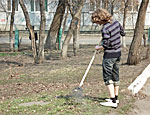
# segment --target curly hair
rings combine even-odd
[[[92,12],[91,21],[94,23],[96,23],[101,25],[102,24],[109,22],[111,23],[112,21],[112,16],[111,15],[107,10],[100,8],[101,9],[97,9],[93,14]]]

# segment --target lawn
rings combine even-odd
[[[50,55],[45,51],[46,60],[41,64],[35,65],[32,58],[31,51],[24,46],[24,48],[18,52],[13,53],[9,54],[9,52],[1,52],[0,55],[0,103],[0,114],[3,115],[66,115],[125,115],[129,112],[134,108],[134,103],[137,97],[133,97],[131,93],[126,89],[132,82],[143,70],[146,66],[149,60],[146,60],[136,66],[132,66],[126,65],[126,61],[128,52],[128,48],[124,49],[123,48],[122,59],[120,63],[120,82],[121,80],[119,97],[120,103],[117,109],[106,107],[100,106],[100,102],[104,101],[104,99],[109,97],[107,89],[103,82],[102,73],[102,65],[101,67],[103,53],[97,53],[96,57],[90,70],[83,85],[83,94],[82,98],[75,97],[71,96],[74,88],[78,87],[81,80],[94,52],[94,45],[82,45],[78,51],[78,55],[74,57],[71,47],[68,53],[68,58],[62,60],[60,56],[60,51],[52,51]]]

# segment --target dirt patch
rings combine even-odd
[[[137,98],[136,102],[134,103],[135,107],[132,111],[132,112],[128,114],[130,115],[149,115],[150,111],[149,106],[150,108],[150,91],[149,93],[150,85],[150,79],[148,79],[146,83],[142,89],[141,89],[140,93],[144,95],[143,96],[139,96],[142,98]]]

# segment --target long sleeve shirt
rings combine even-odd
[[[125,36],[124,30],[123,29],[121,25],[118,21],[114,20],[113,19],[112,23],[108,23],[104,24],[102,30],[101,29],[102,35],[102,45],[104,48],[104,58],[117,58],[121,56],[121,40],[120,36]]]

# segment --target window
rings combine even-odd
[[[40,0],[32,0],[30,1],[31,7],[31,11],[40,11]],[[47,0],[45,0],[45,10],[48,11],[47,2]]]
[[[40,11],[40,0],[35,0],[35,11]]]
[[[12,0],[7,0],[7,10],[10,11],[12,10]],[[18,8],[19,0],[15,0],[15,11],[18,11]]]
[[[95,7],[95,2],[92,0],[90,0],[90,11],[94,11]]]
[[[138,11],[139,5],[139,1],[138,0],[134,0],[134,4],[133,2],[134,6],[133,9],[134,11]]]
[[[139,3],[139,1],[137,0],[130,0],[129,3],[129,5],[128,10],[131,11],[138,11]]]
[[[47,2],[49,1],[45,0],[45,10],[48,11],[48,3]]]
[[[18,11],[18,8],[19,0],[16,0],[15,3],[15,11]]]
[[[10,11],[11,11],[11,0],[7,0],[7,10]]]
[[[31,0],[30,4],[31,2],[31,11],[34,11],[34,0]]]
[[[48,4],[49,9],[51,12],[55,12],[57,7],[55,6],[58,6],[58,1],[54,0],[49,0],[49,6]]]
[[[82,12],[88,12],[89,10],[89,3],[85,3],[83,7]]]

